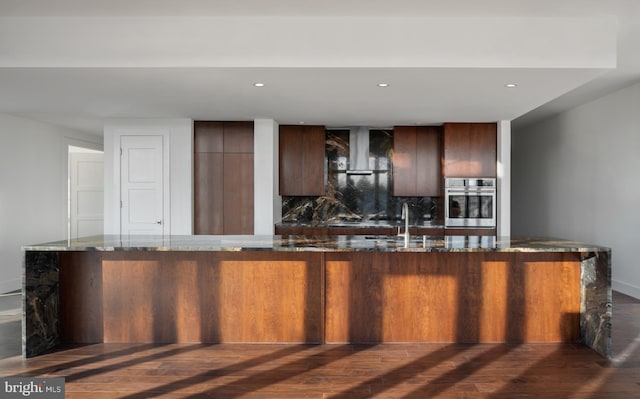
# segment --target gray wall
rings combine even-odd
[[[512,235],[541,235],[570,239],[612,247],[614,289],[640,298],[640,260],[634,250],[640,249],[640,84],[636,84],[521,130],[514,128],[512,138]]]
[[[0,113],[0,293],[7,292],[21,287],[23,254],[20,248],[25,245],[65,239],[67,232],[67,170],[68,144],[98,148],[102,146],[102,137],[91,136],[26,119]]]

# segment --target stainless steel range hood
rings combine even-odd
[[[370,151],[369,146],[370,136],[368,127],[351,127],[349,137],[349,169],[347,170],[347,174],[361,175],[370,175],[374,172],[370,169],[369,162]]]

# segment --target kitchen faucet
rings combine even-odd
[[[402,206],[402,210],[401,219],[405,221],[405,229],[403,234],[400,234],[400,226],[398,226],[398,236],[404,236],[405,246],[406,247],[408,247],[409,237],[409,217],[408,202],[404,201]]]

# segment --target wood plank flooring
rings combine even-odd
[[[122,398],[131,399],[154,398],[306,398],[329,399],[375,398],[442,398],[471,399],[482,398],[617,399],[640,398],[640,301],[620,294],[614,294],[614,359],[608,361],[584,346],[567,344],[528,344],[516,345],[494,344],[411,344],[357,345],[180,344],[162,345],[138,344],[104,344],[70,348],[27,360],[21,358],[15,344],[16,322],[0,317],[0,377],[17,376],[66,377],[66,398]]]

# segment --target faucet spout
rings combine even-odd
[[[400,227],[398,227],[398,236],[404,236],[405,242],[405,247],[408,246],[409,236],[409,217],[408,202],[404,201],[402,206],[402,210],[401,219],[404,220],[405,224],[404,233],[400,235]]]
[[[410,238],[409,229],[409,217],[408,202],[405,201],[403,204],[403,211],[402,215],[405,221],[404,241],[404,245],[407,249],[409,245],[409,236]]]
[[[408,234],[409,230],[409,215],[408,204],[409,203],[405,202],[403,204],[402,218],[403,218],[405,222],[405,234]]]

